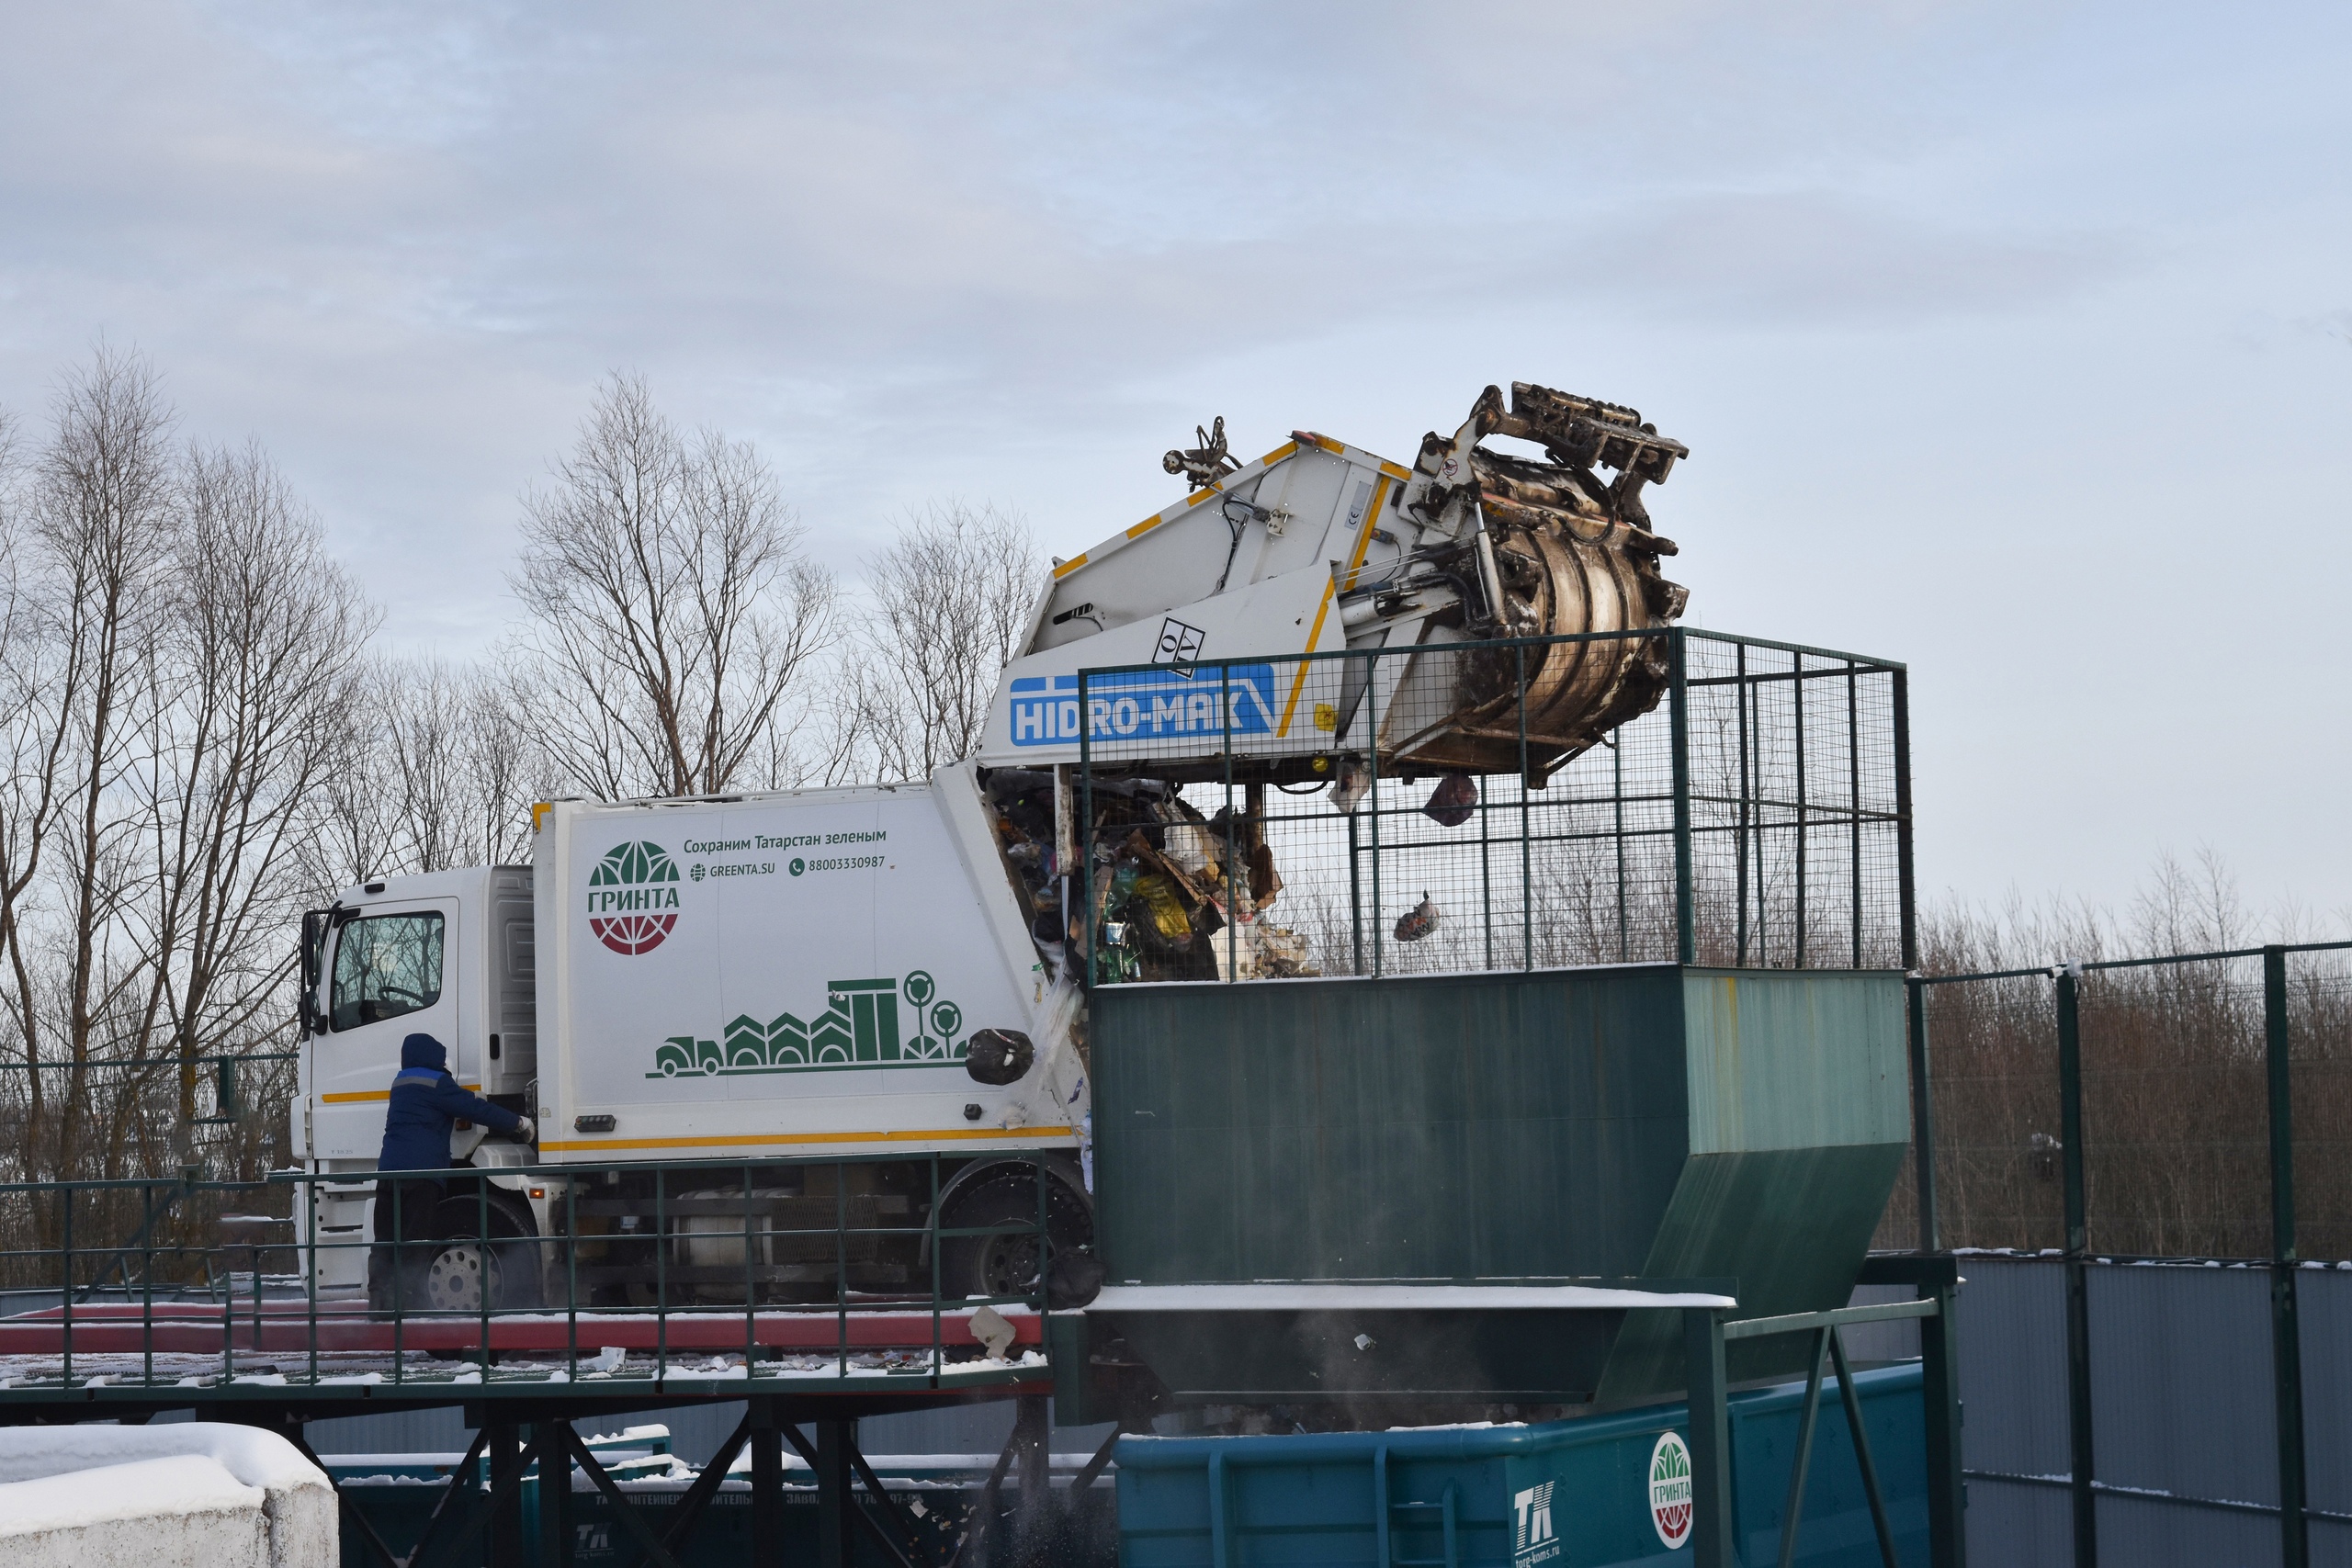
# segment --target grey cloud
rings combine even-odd
[[[1568,244],[1553,276],[1575,286],[1724,320],[1780,323],[1905,323],[1947,316],[2039,310],[2118,280],[2143,258],[2128,237],[2110,233],[2020,232],[2009,226],[1962,227],[1924,220],[1887,201],[1820,191],[1696,195],[1634,211],[1605,224],[1605,237]]]

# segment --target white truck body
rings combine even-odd
[[[1076,1041],[1080,993],[1035,943],[972,763],[944,768],[925,784],[614,805],[562,800],[536,808],[532,867],[466,868],[346,889],[324,928],[294,1132],[306,1168],[352,1179],[318,1188],[321,1284],[355,1286],[363,1276],[374,1170],[401,1040],[413,1031],[436,1035],[460,1084],[535,1117],[537,1151],[460,1125],[451,1156],[483,1168],[893,1152],[915,1156],[1080,1148],[1090,1099]],[[1027,1035],[1035,1062],[1014,1083],[979,1083],[965,1070],[968,1042],[986,1028]],[[531,1210],[533,1229],[547,1235],[560,1181],[492,1176]]]
[[[1085,1085],[1070,1039],[1076,987],[1049,974],[1020,910],[969,763],[944,770],[929,784],[617,806],[562,801],[543,809],[534,840],[540,966],[539,1153],[550,1163],[752,1155],[1075,1145],[1085,1112]],[[1016,1084],[978,1084],[963,1068],[971,1034],[987,1027],[1026,1033],[1037,1046],[1037,1064]]]

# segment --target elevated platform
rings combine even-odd
[[[581,1416],[700,1397],[735,1401],[755,1392],[828,1407],[854,1399],[861,1414],[967,1398],[1002,1398],[1046,1392],[1048,1379],[1039,1315],[1022,1306],[923,1311],[503,1313],[487,1317],[371,1315],[362,1303],[293,1299],[254,1302],[92,1303],[0,1318],[0,1419],[91,1418],[90,1405],[152,1410],[233,1402],[267,1404],[311,1417],[372,1408],[517,1398],[579,1405]],[[980,1311],[997,1313],[986,1339],[973,1325]]]

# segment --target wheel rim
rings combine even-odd
[[[483,1283],[486,1271],[492,1296],[498,1292],[500,1271],[498,1260],[477,1242],[467,1241],[444,1247],[431,1261],[425,1280],[425,1303],[431,1310],[457,1312],[480,1311],[483,1304]]]
[[[989,1237],[981,1259],[980,1275],[986,1293],[991,1296],[1027,1294],[1034,1291],[1037,1277],[1037,1247],[1035,1235],[1000,1235]]]

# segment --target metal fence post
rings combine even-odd
[[[1687,1371],[1686,1375],[1693,1512],[1690,1535],[1692,1568],[1738,1568],[1733,1505],[1723,1311],[1714,1307],[1682,1308]]]
[[[1810,930],[1808,916],[1809,825],[1807,795],[1807,758],[1804,716],[1804,656],[1800,652],[1792,654],[1792,711],[1794,800],[1793,872],[1794,875],[1793,946],[1792,966],[1801,969],[1810,966],[1809,950]]]
[[[1902,966],[1907,971],[1918,969],[1916,905],[1916,873],[1913,834],[1913,788],[1910,749],[1907,670],[1896,669],[1891,673],[1899,914],[1899,931]]]
[[[1386,920],[1383,904],[1382,840],[1380,812],[1379,723],[1377,710],[1377,664],[1375,657],[1367,653],[1365,687],[1363,700],[1366,722],[1369,787],[1361,807],[1370,812],[1371,898],[1373,916],[1373,976],[1379,977],[1384,970],[1384,930]]]
[[[1851,942],[1851,966],[1858,970],[1864,968],[1862,841],[1862,801],[1860,773],[1858,675],[1856,664],[1850,659],[1846,661],[1847,711],[1847,735],[1849,753],[1849,918]]]
[[[1527,694],[1526,645],[1523,641],[1514,644],[1515,671],[1515,700],[1519,776],[1521,873],[1521,899],[1522,918],[1522,970],[1533,969],[1533,908],[1535,889],[1532,865],[1532,790],[1526,704]]]
[[[1734,836],[1736,874],[1735,966],[1747,967],[1748,963],[1748,858],[1751,805],[1748,721],[1750,693],[1747,666],[1747,644],[1744,640],[1736,644],[1735,686],[1736,716],[1737,774],[1737,818]]]
[[[2266,1049],[2273,1241],[2270,1297],[2282,1562],[2289,1568],[2305,1568],[2309,1562],[2307,1496],[2297,1282],[2299,1260],[2295,1232],[2291,1101],[2291,1061],[2284,948],[2271,944],[2263,950]]]
[[[1082,925],[1077,946],[1081,990],[1091,991],[1096,984],[1095,940],[1098,922],[1107,912],[1097,908],[1094,893],[1093,860],[1096,841],[1091,787],[1091,722],[1086,670],[1078,674],[1080,818],[1075,834],[1077,865],[1062,867],[1066,878],[1076,877],[1072,896],[1083,903]]]
[[[1917,1222],[1917,1250],[1926,1252],[1940,1251],[1940,1234],[1937,1213],[1933,1105],[1925,999],[1926,983],[1917,974],[1906,975],[1909,1074],[1911,1081]]]
[[[1222,730],[1223,790],[1226,849],[1225,865],[1229,869],[1238,867],[1234,817],[1234,755],[1232,744],[1234,712],[1230,684],[1230,662],[1220,663]],[[1248,888],[1246,874],[1241,879],[1242,894],[1235,893],[1234,880],[1229,874],[1224,885],[1226,909],[1227,981],[1238,981],[1238,929],[1240,918],[1238,904]]]
[[[1685,966],[1697,964],[1695,910],[1693,893],[1688,696],[1687,644],[1683,630],[1678,626],[1669,633],[1670,714],[1677,930],[1677,963]]]
[[[1956,1269],[1921,1292],[1938,1306],[1935,1316],[1919,1320],[1923,1407],[1927,1424],[1925,1451],[1927,1474],[1930,1568],[1965,1568],[1965,1497],[1962,1443],[1962,1415],[1958,1377],[1958,1328],[1954,1314],[1958,1287],[1950,1281]]]
[[[2058,964],[2055,973],[2055,1009],[2058,1037],[2064,1173],[2065,1303],[2067,1333],[2070,1458],[2075,1568],[2094,1568],[2098,1561],[2095,1480],[2086,1287],[2087,1253],[2078,1000],[2079,964]]]

